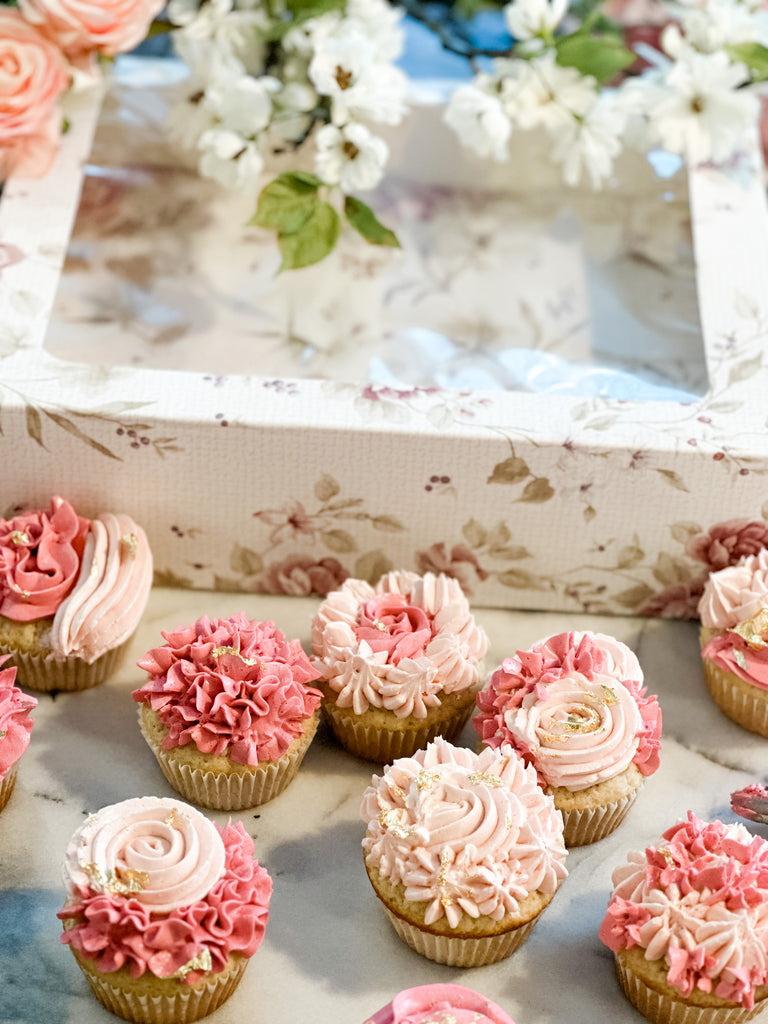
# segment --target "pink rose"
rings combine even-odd
[[[387,651],[387,664],[397,665],[402,658],[415,658],[423,655],[434,634],[431,618],[422,608],[409,604],[405,595],[397,593],[384,593],[369,600],[362,608],[355,631],[358,641],[365,640],[373,652]]]
[[[130,50],[144,40],[152,20],[164,7],[164,0],[101,0],[97,3],[92,0],[19,0],[19,5],[24,16],[60,48],[69,59],[76,61],[95,52],[110,56]]]
[[[58,98],[69,85],[68,72],[59,50],[52,44],[16,10],[2,8],[0,12],[0,181],[10,176],[41,177],[48,171],[56,151],[62,118],[57,107]]]
[[[266,593],[296,596],[308,596],[313,593],[323,596],[340,587],[349,574],[337,559],[328,557],[317,560],[307,556],[290,556],[283,561],[270,566],[265,587]]]
[[[715,525],[705,534],[692,538],[686,546],[686,553],[691,557],[706,564],[712,570],[718,570],[737,563],[744,556],[757,554],[764,548],[768,548],[768,523],[762,520],[732,519]]]
[[[415,561],[418,572],[422,574],[431,572],[437,575],[441,573],[456,579],[467,597],[473,595],[473,585],[478,579],[483,582],[489,574],[480,566],[475,554],[464,544],[453,545],[449,555],[444,542],[432,544],[428,549],[416,552]]]

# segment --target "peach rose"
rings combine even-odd
[[[713,571],[735,564],[743,557],[757,554],[768,546],[768,523],[762,520],[732,519],[714,525],[706,534],[697,535],[686,544],[686,554],[698,561],[704,562]]]
[[[0,181],[12,175],[27,177],[41,177],[49,169],[56,151],[60,130],[61,116],[57,108],[58,97],[69,85],[69,76],[61,54],[36,28],[28,23],[16,9],[0,9]]]
[[[144,39],[152,21],[164,6],[164,0],[101,0],[97,3],[92,0],[19,0],[20,9],[28,20],[39,27],[42,32],[59,47],[70,60],[76,61],[95,52],[110,56],[132,49]]]

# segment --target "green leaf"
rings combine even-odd
[[[314,264],[320,261],[332,251],[338,238],[340,229],[340,219],[333,207],[325,202],[317,202],[310,216],[299,229],[289,233],[281,231],[278,235],[278,242],[283,258],[280,270],[296,269]]]
[[[520,498],[518,500],[522,502],[533,503],[543,503],[551,499],[555,493],[547,478],[533,478],[525,487]]]
[[[292,172],[280,175],[265,187],[259,195],[257,209],[249,224],[288,233],[299,231],[311,217],[319,202],[317,193],[321,183],[315,176],[304,172]]]
[[[330,11],[343,9],[345,5],[345,0],[286,0],[286,8],[294,15],[296,19],[304,20],[311,17],[317,17]]]
[[[393,562],[380,550],[374,550],[365,553],[356,560],[354,567],[354,574],[356,578],[365,580],[372,584],[376,583],[383,575],[393,569]]]
[[[724,51],[735,60],[744,63],[751,72],[754,81],[761,81],[768,78],[768,48],[756,42],[745,42],[745,43],[723,46]]]
[[[327,503],[340,492],[340,486],[337,481],[333,477],[326,473],[315,483],[314,489],[315,495],[320,502]]]
[[[229,565],[232,570],[240,575],[254,575],[262,571],[263,567],[263,561],[261,555],[255,551],[236,543],[230,552]]]
[[[530,470],[527,464],[523,459],[513,455],[494,466],[492,473],[487,479],[487,484],[516,484],[527,478],[530,474]]]
[[[383,246],[400,247],[400,244],[394,232],[382,225],[375,215],[372,209],[360,200],[352,196],[346,196],[345,201],[344,212],[351,226],[369,243]]]
[[[353,552],[357,550],[357,544],[353,536],[345,530],[337,529],[322,531],[320,536],[325,546],[334,552],[343,554]]]
[[[611,36],[596,37],[577,32],[571,35],[561,37],[556,40],[556,60],[559,66],[576,68],[582,75],[591,75],[601,84],[636,61],[636,55],[624,47],[619,40]]]

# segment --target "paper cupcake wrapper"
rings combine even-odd
[[[341,746],[354,756],[388,765],[398,758],[412,756],[416,751],[425,747],[439,735],[451,742],[456,740],[470,716],[474,703],[458,711],[455,718],[432,722],[426,721],[422,727],[403,730],[383,730],[354,720],[348,709],[338,709],[330,702],[324,700],[323,711],[329,725]]]
[[[636,798],[639,789],[616,801],[593,808],[581,810],[561,810],[564,823],[564,838],[566,846],[573,847],[586,845],[599,841],[615,830],[622,822]]]
[[[120,645],[106,652],[90,665],[75,656],[61,660],[54,658],[52,654],[44,655],[36,655],[19,651],[11,647],[0,644],[0,654],[11,654],[10,660],[4,664],[6,668],[14,664],[17,668],[17,685],[27,689],[41,692],[68,691],[72,692],[88,689],[100,684],[117,671],[130,641],[129,639]]]
[[[740,1006],[708,1007],[698,1007],[670,997],[668,994],[653,989],[617,958],[616,963],[616,971],[620,986],[630,1003],[653,1024],[741,1024],[751,1019],[761,1012],[763,1002],[756,1003],[752,1011]]]
[[[385,910],[398,935],[414,950],[430,960],[451,966],[471,968],[493,964],[510,956],[528,937],[540,915],[521,925],[501,933],[478,937],[466,937],[443,935],[427,932],[396,915],[385,906]]]
[[[714,702],[728,718],[749,731],[768,737],[768,692],[754,687],[755,694],[745,691],[741,679],[736,684],[732,675],[718,666],[708,658],[704,658],[703,663],[707,687]]]
[[[8,802],[14,789],[16,781],[18,769],[18,762],[16,762],[6,771],[5,775],[0,783],[0,811],[4,808]]]
[[[238,985],[249,961],[241,956],[222,972],[215,974],[194,986],[187,986],[180,982],[169,983],[167,994],[143,993],[134,983],[130,986],[122,987],[109,974],[100,972],[92,965],[74,955],[96,999],[108,1010],[120,1018],[140,1024],[190,1024],[212,1013],[231,996]]]
[[[295,777],[316,731],[319,718],[316,714],[305,727],[301,743],[274,762],[267,762],[248,770],[244,765],[242,771],[220,772],[192,767],[175,759],[173,749],[167,750],[156,744],[144,728],[139,707],[139,721],[142,733],[152,750],[167,781],[188,801],[214,810],[242,810],[268,802],[281,793]]]

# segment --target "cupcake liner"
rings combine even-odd
[[[16,762],[6,771],[5,775],[0,783],[0,811],[4,808],[8,802],[14,789],[16,781],[18,769],[18,762]]]
[[[65,691],[79,691],[91,688],[102,683],[116,671],[121,663],[130,640],[106,652],[90,664],[74,656],[62,660],[56,659],[50,652],[46,655],[34,654],[20,651],[12,647],[0,644],[0,654],[11,654],[10,660],[5,663],[6,667],[14,664],[17,668],[17,685],[32,690],[42,692]]]
[[[573,847],[591,844],[604,838],[616,829],[622,822],[635,800],[639,790],[635,790],[618,800],[593,808],[561,810],[564,824],[564,839],[567,847]]]
[[[254,767],[236,766],[233,772],[220,772],[191,767],[176,758],[174,749],[167,750],[158,744],[145,728],[139,707],[139,723],[143,736],[152,750],[167,781],[188,801],[214,810],[240,810],[266,803],[281,793],[295,777],[317,728],[319,717],[316,713],[306,724],[300,742],[293,746],[277,761],[264,763]]]
[[[416,751],[425,747],[439,735],[451,742],[455,741],[466,723],[474,706],[474,701],[458,711],[453,718],[433,721],[425,720],[424,724],[411,728],[387,730],[358,721],[348,709],[339,709],[327,700],[323,702],[323,711],[330,727],[342,747],[355,756],[387,765],[398,758],[412,756]]]
[[[764,1002],[758,1002],[752,1010],[739,1006],[705,1007],[696,1006],[674,998],[649,986],[617,957],[615,963],[619,983],[626,997],[639,1012],[654,1024],[742,1024],[760,1013]]]
[[[190,987],[174,979],[157,979],[152,975],[148,980],[148,987],[165,989],[165,991],[141,991],[140,979],[133,979],[128,975],[126,984],[120,984],[126,975],[102,973],[92,964],[82,958],[73,950],[74,955],[96,999],[108,1010],[120,1018],[140,1024],[188,1024],[212,1013],[231,996],[240,981],[249,961],[242,956],[232,957],[223,971],[209,976]]]
[[[704,658],[703,663],[707,687],[714,702],[725,715],[737,724],[750,731],[768,737],[768,692],[749,684],[721,668],[708,658]],[[754,694],[749,691],[754,690]]]
[[[510,956],[528,937],[540,915],[512,929],[487,936],[471,937],[443,935],[426,931],[398,916],[385,906],[385,910],[399,937],[418,953],[433,961],[451,966],[472,968],[492,964]]]

